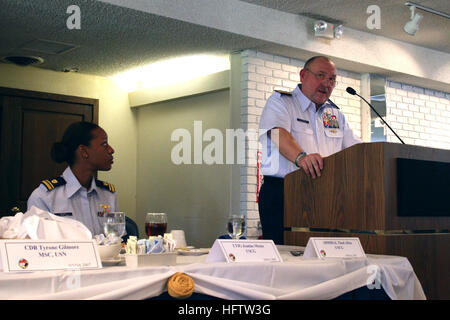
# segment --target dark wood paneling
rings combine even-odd
[[[0,144],[0,173],[2,178],[0,182],[0,215],[11,214],[10,209],[16,206],[25,213],[27,199],[31,193],[39,184],[41,180],[60,175],[67,164],[57,164],[50,159],[50,151],[53,143],[60,140],[64,131],[70,123],[83,120],[98,123],[98,100],[85,98],[6,88],[0,88],[1,139]]]

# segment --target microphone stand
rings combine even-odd
[[[402,144],[406,144],[404,142],[396,133],[389,125],[389,124],[385,122],[385,121],[382,117],[375,109],[365,98],[361,96],[357,93],[355,92],[354,94],[361,98],[361,99],[367,103],[370,107],[377,115],[382,121],[395,135],[401,142]]]

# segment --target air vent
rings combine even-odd
[[[78,47],[73,44],[64,43],[60,42],[53,41],[41,39],[37,39],[32,41],[21,46],[19,49],[36,52],[42,54],[55,54],[57,55],[66,53]]]
[[[35,65],[43,63],[44,61],[42,58],[34,56],[7,56],[2,59],[4,62],[11,63],[21,66],[24,66]]]

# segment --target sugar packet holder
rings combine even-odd
[[[137,236],[130,236],[127,242],[126,249],[127,254],[151,254],[169,252],[175,252],[176,242],[172,237],[171,234],[164,234],[164,239],[160,236],[156,237],[149,237],[149,239],[143,239],[137,240]]]

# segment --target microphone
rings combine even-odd
[[[355,95],[359,97],[370,106],[370,107],[376,114],[381,120],[394,134],[401,142],[402,144],[406,144],[404,142],[390,126],[385,121],[382,117],[368,101],[357,93],[352,87],[347,87],[346,89],[347,93],[352,94],[350,95]]]

